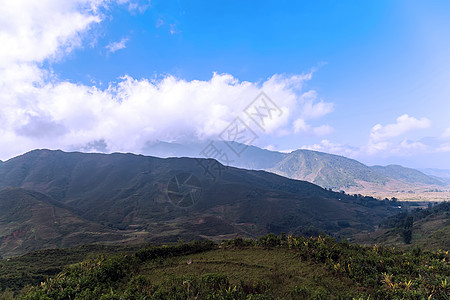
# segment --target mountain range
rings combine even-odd
[[[10,256],[41,248],[70,246],[91,242],[126,243],[153,242],[173,242],[179,239],[190,240],[201,238],[221,239],[234,236],[255,237],[268,232],[286,232],[299,234],[314,235],[324,232],[337,237],[344,237],[363,230],[371,230],[385,218],[398,212],[397,204],[362,196],[353,196],[328,190],[308,182],[286,178],[266,171],[248,170],[223,165],[212,159],[178,158],[161,158],[123,153],[105,154],[68,153],[60,151],[36,150],[3,162],[0,166],[0,256]]]
[[[424,189],[443,188],[450,186],[450,171],[430,169],[424,173],[418,170],[395,165],[383,166],[368,166],[355,160],[342,156],[309,150],[301,149],[287,153],[266,150],[251,145],[247,146],[235,142],[215,141],[210,141],[205,143],[187,143],[183,144],[160,142],[148,145],[145,149],[145,154],[161,157],[201,157],[211,153],[208,148],[211,143],[224,154],[227,160],[220,159],[220,154],[213,158],[221,160],[223,164],[228,164],[236,167],[248,169],[264,170],[290,178],[308,181],[325,188],[372,194],[377,191],[389,191],[393,192],[420,188]],[[233,152],[233,148],[244,149],[238,156]]]

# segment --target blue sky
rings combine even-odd
[[[274,120],[255,142],[257,146],[278,150],[306,148],[350,156],[369,164],[399,163],[413,167],[450,168],[450,1],[137,1],[109,1],[69,0],[64,4],[49,0],[37,4],[32,1],[19,1],[0,10],[0,32],[7,43],[18,49],[0,51],[0,68],[3,78],[0,87],[5,105],[0,117],[4,119],[2,132],[4,145],[14,143],[0,154],[2,160],[36,147],[50,148],[140,152],[145,144],[156,140],[177,141],[215,138],[262,90],[284,110],[281,120]],[[101,144],[101,150],[91,146]]]

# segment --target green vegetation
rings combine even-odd
[[[368,233],[359,233],[354,236],[354,242],[362,244],[373,244],[375,243],[399,247],[414,247],[419,246],[426,249],[436,249],[440,248],[445,249],[450,249],[450,202],[446,202],[424,209],[417,208],[409,212],[403,212],[388,218],[382,222],[376,231]]]
[[[69,266],[55,276],[48,278],[38,285],[24,289],[15,295],[20,299],[448,299],[450,295],[450,276],[449,253],[441,250],[430,252],[419,250],[405,251],[380,246],[366,247],[336,241],[328,237],[308,238],[269,234],[255,241],[237,238],[217,244],[210,241],[177,244],[168,246],[143,248],[137,251],[113,255],[103,254],[76,264]],[[12,295],[9,289],[4,296]]]
[[[120,253],[133,253],[144,246],[140,245],[120,246],[90,245],[78,246],[78,247],[59,249],[50,249],[31,252],[21,256],[0,260],[0,291],[9,289],[17,292],[27,285],[37,285],[46,280],[47,277],[57,274],[62,271],[66,266],[83,261],[88,258],[94,258],[100,256],[114,255]]]

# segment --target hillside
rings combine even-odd
[[[380,244],[399,247],[421,247],[427,249],[450,249],[450,203],[446,202],[426,209],[416,209],[410,212],[403,212],[397,215],[388,218],[382,222],[380,226],[376,231],[366,234],[355,234],[354,242],[366,244]]]
[[[372,166],[371,168],[378,173],[383,175],[386,177],[400,181],[405,183],[409,183],[427,185],[431,185],[444,186],[448,184],[444,180],[429,176],[419,171],[414,169],[408,168],[398,165],[389,165],[387,166]]]
[[[51,249],[33,251],[23,255],[0,260],[0,291],[8,290],[17,292],[27,285],[38,285],[49,277],[57,274],[61,272],[67,267],[73,264],[78,263],[87,259],[92,259],[101,256],[109,256],[120,253],[131,254],[145,245],[117,245],[111,246],[90,244],[92,245],[83,245],[71,248]],[[0,295],[0,299],[10,299],[8,298],[2,298]]]
[[[403,251],[382,247],[364,247],[337,242],[329,238],[309,238],[290,236],[267,235],[255,240],[245,240],[237,238],[217,244],[210,241],[183,243],[161,247],[146,247],[132,253],[113,255],[104,254],[67,267],[64,271],[31,288],[15,293],[20,299],[208,299],[448,299],[450,292],[448,281],[450,272],[448,252],[442,251],[427,252],[419,251]],[[36,265],[45,265],[52,259],[59,260],[59,253],[41,251],[38,256],[31,254],[7,262],[18,267],[24,260]],[[79,251],[67,251],[73,260]],[[40,261],[31,262],[33,257],[41,257]],[[4,295],[12,296],[13,290],[8,290]],[[8,275],[0,271],[0,280]],[[33,268],[27,275],[33,276]]]
[[[429,174],[412,169],[393,165],[385,167],[379,166],[369,167],[355,160],[341,156],[315,151],[301,149],[288,153],[284,153],[262,149],[251,145],[247,146],[237,143],[228,143],[221,141],[212,141],[221,154],[216,157],[224,164],[241,168],[260,170],[264,170],[290,178],[308,181],[325,188],[330,188],[375,196],[382,194],[383,198],[394,193],[401,192],[410,200],[412,194],[406,192],[411,191],[418,194],[413,196],[414,200],[419,200],[424,197],[423,192],[450,185],[450,180],[443,178],[448,174],[444,172]],[[162,157],[205,157],[204,149],[208,146],[209,141],[202,143],[189,143],[183,144],[159,142],[148,146],[145,150],[146,154]],[[440,200],[444,200],[450,197],[450,192],[446,191],[432,196]],[[238,156],[232,152],[229,145],[234,145],[240,149],[246,149]],[[223,154],[227,159],[220,159]]]
[[[126,237],[108,227],[86,220],[75,214],[68,209],[62,204],[54,201],[47,196],[35,191],[31,191],[18,188],[6,188],[0,191],[0,254],[9,256],[21,254],[25,251],[31,251],[43,248],[65,247],[74,245],[74,243],[80,244],[84,244],[102,241],[117,241]]]
[[[237,235],[255,237],[268,232],[285,232],[313,235],[323,232],[337,236],[347,236],[361,230],[369,230],[387,216],[394,214],[399,209],[391,207],[388,203],[370,198],[353,197],[329,191],[307,182],[289,179],[263,171],[252,171],[218,165],[212,160],[201,160],[186,158],[175,158],[163,159],[130,154],[99,154],[67,153],[60,151],[36,150],[7,161],[0,167],[0,188],[16,187],[42,193],[54,203],[58,203],[79,220],[95,223],[97,229],[88,232],[104,235],[104,227],[113,230],[112,236],[126,237],[132,240],[162,242],[203,238],[220,239]],[[199,164],[211,163],[220,168],[220,174],[214,180]],[[183,178],[196,178],[195,185],[181,184],[175,194],[173,184]],[[23,238],[19,236],[15,253],[27,251]],[[72,246],[86,241],[71,234],[74,238],[63,245]],[[12,234],[5,228],[0,234],[4,238]],[[0,255],[9,255],[11,250],[5,249]],[[34,247],[45,247],[39,241]]]
[[[425,174],[433,177],[437,177],[437,178],[442,180],[443,178],[449,185],[450,183],[450,170],[440,169],[430,168],[426,168],[424,169],[420,169],[421,172]]]
[[[340,189],[344,189],[355,186],[361,186],[359,182],[362,181],[382,185],[388,181],[388,178],[374,171],[365,165],[357,161],[340,156],[308,150],[297,150],[286,156],[283,160],[269,170],[280,175],[295,179],[305,180],[327,188]]]
[[[174,157],[189,157],[193,158],[198,157],[202,158],[211,157],[217,159],[225,165],[254,170],[268,170],[274,166],[289,154],[275,151],[271,151],[251,145],[246,145],[235,142],[226,142],[218,140],[204,142],[176,143],[159,142],[147,145],[144,149],[143,152],[147,155],[165,158]],[[220,152],[214,157],[214,151],[210,152],[207,149],[211,142],[216,149]],[[229,146],[245,150],[237,156]]]

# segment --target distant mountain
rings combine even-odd
[[[228,142],[217,140],[211,140],[203,142],[191,142],[182,144],[176,143],[159,142],[147,145],[144,149],[144,154],[164,158],[174,157],[213,158],[218,160],[225,165],[254,170],[266,170],[272,168],[289,154],[259,148],[255,146],[242,144],[235,142]]]
[[[344,236],[360,230],[369,230],[387,216],[397,211],[387,203],[368,197],[351,197],[345,194],[328,191],[308,182],[289,179],[268,172],[247,170],[224,166],[211,159],[173,158],[164,159],[130,154],[99,154],[67,153],[60,151],[36,150],[4,162],[0,167],[0,187],[8,196],[3,197],[4,226],[0,228],[0,237],[4,242],[11,234],[12,224],[31,224],[26,235],[31,237],[32,228],[47,228],[52,222],[52,211],[56,211],[58,215],[68,215],[64,219],[73,221],[78,231],[90,233],[94,236],[111,234],[109,238],[93,239],[99,241],[127,238],[131,240],[162,241],[176,241],[180,238],[187,240],[204,237],[218,239],[237,235],[253,237],[269,232],[289,232],[309,235],[324,232],[338,236]],[[74,245],[85,242],[87,238],[77,238],[76,234],[72,234],[72,239],[67,239],[68,229],[58,227],[63,220],[58,219],[54,224],[55,238],[68,243],[41,243],[43,247],[49,246]],[[25,241],[29,239],[16,234],[16,251],[26,251]],[[45,206],[47,218],[32,216],[36,205]],[[203,166],[211,166],[210,173],[217,167],[220,171],[214,180]],[[19,223],[13,221],[19,206],[18,215],[24,216]],[[16,199],[23,198],[27,201],[18,206]],[[10,253],[6,249],[0,255]],[[7,187],[20,188],[15,190]]]
[[[280,175],[295,179],[305,180],[324,187],[336,189],[347,188],[354,186],[361,186],[360,181],[368,182],[378,184],[385,184],[389,179],[363,164],[355,160],[344,157],[315,151],[305,150],[298,150],[291,153],[269,170]]]
[[[390,165],[386,166],[372,166],[371,168],[378,173],[390,178],[406,183],[420,184],[431,185],[437,185],[444,186],[447,184],[444,180],[429,176],[415,169],[408,168],[398,165]]]
[[[446,181],[449,185],[450,183],[450,170],[440,169],[428,168],[424,168],[426,169],[418,169],[425,174],[431,176],[439,178],[437,179],[442,179]]]
[[[205,153],[212,155],[211,148],[207,148],[211,142],[220,153],[216,158],[226,165],[255,170],[264,170],[290,178],[308,181],[325,188],[331,188],[337,190],[355,190],[371,192],[378,190],[409,190],[418,183],[432,187],[441,186],[450,184],[450,180],[443,179],[436,175],[432,176],[424,174],[419,171],[399,166],[375,167],[371,168],[355,160],[341,156],[315,151],[301,149],[288,153],[284,153],[262,149],[254,146],[248,146],[233,142],[215,141],[201,142],[181,144],[160,142],[150,145],[146,149],[146,154],[164,157],[204,157]],[[233,148],[245,149],[238,155],[233,152]],[[222,154],[228,159],[220,159]]]

